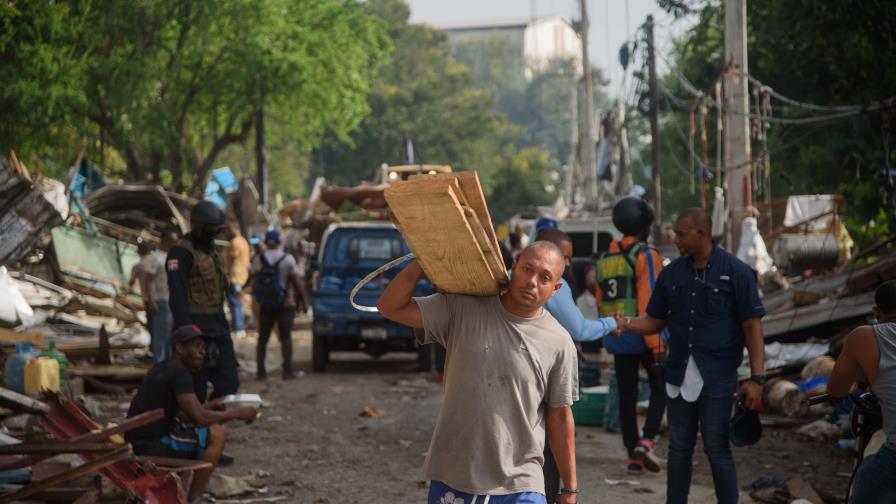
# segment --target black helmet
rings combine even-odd
[[[654,219],[654,215],[652,210],[646,202],[640,198],[634,196],[630,196],[622,199],[617,202],[613,209],[612,217],[614,226],[625,236],[638,236],[649,229]]]
[[[192,208],[190,215],[191,225],[191,231],[196,238],[203,240],[208,240],[212,239],[222,231],[225,225],[225,214],[217,205],[209,201],[202,200]]]
[[[738,447],[751,446],[759,442],[762,436],[763,430],[759,415],[756,411],[749,410],[744,407],[738,402],[735,408],[734,414],[730,421],[729,430],[729,436],[731,443]]]

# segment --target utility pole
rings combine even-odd
[[[567,160],[566,185],[567,205],[573,205],[576,201],[576,193],[578,169],[577,164],[578,138],[579,134],[578,121],[578,100],[577,81],[574,70],[571,80],[570,104],[569,117],[570,126],[569,149]]]
[[[263,108],[260,107],[256,113],[256,140],[255,144],[256,154],[256,163],[259,198],[259,202],[264,211],[268,210],[268,189],[267,160],[265,152],[264,133],[264,115]]]
[[[748,70],[746,24],[746,0],[725,0],[725,40],[724,105],[726,110],[724,136],[725,140],[724,165],[727,177],[729,211],[727,245],[729,251],[736,253],[740,240],[741,224],[744,218],[751,215],[749,210],[752,206],[751,175],[751,156],[748,117]]]
[[[654,29],[653,16],[648,14],[645,26],[648,58],[649,86],[649,99],[650,105],[649,112],[651,140],[652,188],[654,199],[653,203],[657,228],[661,229],[662,221],[661,174],[660,167],[660,141],[658,123],[658,88],[656,78],[656,59],[654,43]]]
[[[587,0],[580,0],[581,19],[580,26],[580,32],[582,47],[583,82],[584,90],[584,119],[585,127],[580,134],[580,142],[583,146],[582,153],[583,171],[586,175],[581,182],[590,182],[590,190],[596,213],[600,212],[601,206],[598,175],[596,167],[595,137],[594,110],[592,88],[592,78],[588,47],[588,35],[590,24],[587,12]]]

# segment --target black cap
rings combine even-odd
[[[194,324],[189,325],[184,325],[179,327],[172,333],[171,340],[172,345],[180,343],[185,343],[198,337],[202,339],[206,337],[199,326]]]

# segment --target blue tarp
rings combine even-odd
[[[229,167],[222,167],[212,171],[210,175],[204,191],[204,199],[212,202],[224,210],[227,206],[228,195],[236,192],[239,187],[239,182]]]

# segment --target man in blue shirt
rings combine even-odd
[[[735,393],[743,396],[749,410],[759,407],[764,381],[764,340],[760,318],[766,314],[758,295],[755,273],[747,265],[713,243],[711,236],[712,218],[702,209],[692,208],[682,211],[675,225],[675,241],[682,255],[663,269],[658,278],[645,316],[631,318],[616,314],[620,330],[649,335],[667,327],[670,334],[665,372],[670,442],[668,462],[667,504],[687,503],[692,472],[693,452],[699,428],[711,466],[717,499],[720,504],[736,503],[738,499],[736,471],[729,443],[729,421]],[[744,345],[748,350],[752,377],[738,388],[737,369],[742,361]]]
[[[573,250],[571,237],[566,233],[557,229],[555,222],[553,226],[546,226],[538,230],[536,240],[553,242],[561,251],[565,260],[565,270],[562,278],[560,290],[548,300],[544,307],[569,333],[575,342],[595,341],[606,336],[617,328],[616,320],[612,317],[605,317],[595,320],[586,319],[576,304],[571,287],[566,279],[571,277],[571,261]],[[548,502],[554,502],[560,488],[560,474],[552,452],[546,443],[544,453],[545,461],[543,467],[545,482],[545,492]],[[543,223],[545,218],[538,222]]]

